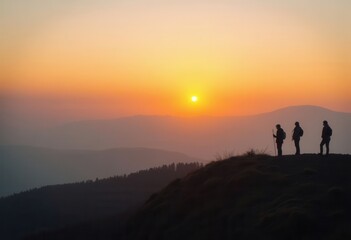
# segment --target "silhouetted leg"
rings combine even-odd
[[[301,140],[297,139],[295,140],[294,141],[296,149],[296,151],[295,155],[300,155],[300,148],[299,141]]]
[[[277,143],[278,156],[282,156],[282,143]]]
[[[320,154],[323,154],[323,146],[325,143],[324,139],[323,138],[320,144]]]
[[[326,154],[329,155],[329,147],[330,139],[325,141],[326,147]]]

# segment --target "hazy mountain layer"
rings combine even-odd
[[[212,160],[217,153],[232,152],[236,154],[240,154],[252,148],[261,150],[265,150],[269,153],[274,154],[274,148],[272,136],[272,131],[279,122],[288,135],[283,148],[284,153],[294,153],[294,146],[291,137],[295,121],[299,121],[305,133],[301,140],[301,152],[306,153],[318,153],[321,139],[322,121],[327,119],[333,129],[331,145],[331,151],[335,153],[351,153],[351,113],[343,113],[331,111],[323,108],[311,106],[291,107],[268,113],[258,115],[242,117],[198,117],[188,118],[153,116],[139,116],[110,120],[101,120],[70,123],[54,128],[38,131],[33,134],[29,132],[7,131],[0,141],[5,143],[26,144],[56,148],[81,149],[102,149],[118,147],[145,147],[172,150],[207,159]]]
[[[63,150],[18,146],[0,146],[0,197],[17,192],[47,185],[75,182],[88,179],[103,178],[117,175],[126,174],[140,170],[172,163],[187,162],[197,162],[199,159],[189,157],[180,153],[160,150],[156,149],[136,148],[123,148],[104,150],[99,151],[93,150]]]

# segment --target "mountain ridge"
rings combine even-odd
[[[48,130],[30,139],[31,145],[59,148],[92,149],[98,150],[117,147],[141,147],[165,149],[184,153],[188,155],[210,160],[212,156],[225,151],[232,151],[236,154],[240,154],[251,148],[264,149],[269,149],[269,154],[274,152],[271,136],[271,130],[275,128],[275,124],[280,123],[289,135],[293,128],[295,121],[299,121],[306,134],[301,141],[301,148],[303,152],[317,152],[321,133],[323,120],[328,120],[335,133],[331,143],[335,152],[346,153],[351,153],[351,129],[349,125],[351,121],[351,113],[343,113],[331,111],[324,108],[309,106],[298,106],[285,108],[278,111],[252,116],[238,117],[202,117],[194,118],[143,116],[113,120],[89,121],[73,123]],[[293,153],[295,146],[288,141],[291,136],[288,136],[284,149],[287,154]]]
[[[213,116],[209,115],[193,116],[187,116],[165,115],[134,115],[112,118],[93,119],[89,119],[74,121],[67,122],[59,126],[63,126],[73,124],[77,124],[87,122],[96,122],[107,121],[105,122],[123,120],[127,119],[150,118],[165,118],[163,119],[171,118],[186,119],[207,118],[214,119],[218,118],[222,118],[251,117],[257,116],[264,115],[277,112],[293,110],[298,109],[312,110],[327,111],[336,113],[340,113],[351,114],[351,112],[347,112],[334,110],[326,107],[315,105],[293,105],[289,106],[283,107],[277,109],[265,112],[249,114],[245,115],[235,115]]]

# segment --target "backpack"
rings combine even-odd
[[[282,136],[283,140],[286,139],[286,134],[284,130],[282,130]]]
[[[332,130],[329,126],[328,128],[328,132],[327,133],[329,137],[332,136]]]
[[[300,129],[300,134],[299,132],[300,137],[302,137],[304,133],[303,129],[301,127]]]

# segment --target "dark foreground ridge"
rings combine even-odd
[[[322,156],[309,154],[297,156],[284,156],[280,158],[264,155],[249,154],[245,156],[233,157],[224,161],[213,162],[181,179],[175,180],[160,192],[151,196],[137,212],[126,223],[119,231],[112,231],[114,223],[112,219],[98,225],[89,225],[36,235],[28,239],[126,239],[130,240],[139,239],[147,240],[212,239],[316,239],[351,239],[351,155],[338,155]]]
[[[263,155],[235,157],[226,160],[212,163],[180,180],[175,181],[166,188],[149,199],[138,213],[129,221],[127,229],[124,233],[124,239],[219,239],[351,239],[351,187],[351,155],[337,155],[323,156],[315,155],[285,156],[281,159]]]
[[[124,223],[124,219],[130,215],[154,193],[168,185],[168,183],[176,179],[181,178],[201,167],[202,165],[198,163],[177,163],[140,171],[122,176],[116,176],[104,179],[88,180],[88,181],[59,185],[54,185],[31,190],[0,199],[0,240],[14,240],[21,239],[26,236],[61,229],[57,232],[66,232],[62,229],[72,229],[85,239],[91,239],[89,234],[90,229],[101,225],[104,229],[98,228],[99,232],[109,235],[116,229],[118,225]],[[67,236],[60,239],[76,239],[72,234],[64,233]],[[53,234],[55,237],[50,237],[47,239],[58,239],[59,235]],[[104,239],[103,235],[99,235],[99,237],[94,239]],[[87,233],[89,237],[83,237]]]

